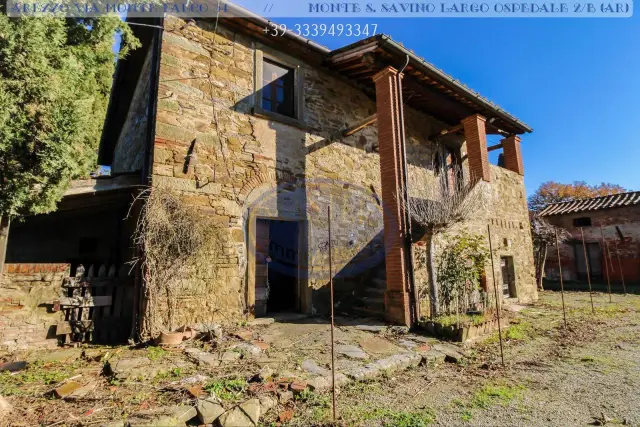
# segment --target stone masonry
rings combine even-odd
[[[560,251],[562,263],[563,280],[586,281],[585,277],[578,277],[576,258],[576,251],[583,257],[582,239],[579,228],[574,226],[574,219],[587,217],[591,219],[592,226],[582,228],[587,245],[594,245],[599,248],[599,264],[600,276],[593,278],[600,283],[606,283],[606,268],[608,268],[611,282],[620,288],[622,280],[621,269],[624,274],[625,284],[636,284],[640,282],[640,205],[584,212],[579,212],[545,217],[551,224],[563,228],[569,232],[570,237],[560,245]],[[556,281],[559,277],[558,259],[556,249],[549,247],[545,269],[546,277]],[[600,225],[602,225],[606,247],[603,251],[602,236]],[[619,256],[619,261],[616,253],[616,248]],[[605,253],[608,246],[609,253]]]
[[[326,313],[328,309],[328,258],[327,205],[332,209],[332,245],[337,304],[346,310],[363,286],[371,286],[358,278],[371,278],[384,271],[384,250],[382,245],[383,215],[378,126],[369,126],[351,136],[343,137],[341,131],[376,112],[376,102],[356,86],[324,70],[261,45],[259,41],[219,24],[214,36],[214,23],[202,19],[192,26],[172,16],[164,20],[153,164],[152,184],[173,189],[182,195],[184,201],[211,215],[228,236],[223,255],[200,267],[192,280],[203,282],[208,292],[184,292],[179,303],[181,322],[186,323],[231,319],[252,313],[255,302],[255,218],[275,218],[299,221],[301,225],[299,279],[300,310],[309,313]],[[520,299],[524,301],[535,299],[535,283],[523,179],[520,174],[496,167],[483,166],[480,173],[490,184],[490,204],[469,227],[475,232],[486,233],[486,222],[494,225],[497,251],[515,255]],[[264,51],[298,67],[303,76],[304,107],[297,125],[253,115],[255,80],[255,60],[258,51]],[[408,174],[433,179],[432,163],[434,155],[442,147],[428,141],[430,136],[448,126],[405,105],[404,112]]]
[[[5,264],[3,273],[0,283],[0,348],[15,350],[38,347],[43,348],[51,348],[57,345],[55,330],[58,322],[63,320],[62,312],[51,312],[50,307],[46,303],[59,299],[63,279],[70,275],[70,264]]]

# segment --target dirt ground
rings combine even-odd
[[[498,334],[468,349],[469,359],[461,365],[445,364],[433,369],[417,369],[395,374],[381,381],[348,386],[338,397],[338,414],[343,423],[350,426],[400,426],[404,427],[430,425],[455,426],[521,426],[640,425],[640,297],[636,295],[613,295],[612,305],[607,294],[594,294],[595,317],[592,313],[589,294],[572,292],[565,295],[568,329],[564,330],[560,292],[543,292],[536,304],[520,312],[515,322],[506,333],[504,350],[505,368],[501,367]],[[312,425],[330,417],[329,402],[325,400],[298,406],[295,425]]]
[[[612,304],[607,294],[594,294],[595,316],[591,310],[589,293],[565,293],[568,327],[564,330],[560,294],[556,292],[543,292],[538,303],[517,313],[505,335],[504,355],[505,367],[501,366],[498,333],[481,342],[463,348],[466,358],[460,362],[421,366],[389,373],[373,380],[351,383],[342,387],[337,397],[338,425],[416,427],[428,425],[465,426],[553,425],[558,426],[618,424],[640,426],[640,296],[614,294]],[[11,413],[0,418],[0,426],[100,426],[134,419],[137,413],[174,405],[194,405],[197,399],[192,393],[215,394],[228,407],[249,397],[270,383],[253,381],[252,376],[268,367],[280,377],[305,378],[306,373],[300,367],[305,360],[312,359],[325,368],[329,360],[326,321],[310,318],[265,325],[238,325],[236,331],[229,329],[215,347],[206,342],[190,344],[202,354],[218,354],[222,361],[209,364],[196,364],[185,356],[184,349],[166,350],[158,348],[90,347],[17,355],[0,355],[1,360],[28,360],[30,368],[13,373],[0,372],[0,393],[13,408]],[[282,400],[262,418],[261,425],[331,426],[331,395],[306,389],[287,401]],[[373,360],[403,349],[409,335],[365,331],[346,320],[340,324],[337,335],[338,343],[360,346]],[[105,364],[140,358],[150,362],[126,378],[105,375]],[[52,390],[71,381],[82,383],[81,391],[64,400],[56,397]],[[360,361],[339,356],[338,368],[347,369]],[[255,350],[246,343],[258,344],[267,349],[255,356],[248,354]]]

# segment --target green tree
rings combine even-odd
[[[0,217],[9,218],[20,215],[44,213],[53,211],[72,179],[85,176],[95,167],[97,151],[111,88],[116,59],[140,45],[129,27],[116,16],[106,16],[93,19],[75,19],[55,17],[40,17],[10,18],[0,12]],[[121,49],[117,54],[113,50],[114,37],[118,33],[122,39]]]
[[[529,209],[535,212],[542,210],[547,204],[570,201],[578,199],[602,196],[621,193],[627,190],[621,186],[609,183],[602,183],[599,185],[589,185],[583,181],[578,181],[568,184],[564,184],[552,181],[548,181],[540,185],[534,194],[530,196],[528,201]]]

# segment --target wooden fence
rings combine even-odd
[[[63,297],[55,303],[54,310],[64,310],[64,321],[57,325],[57,334],[65,344],[73,342],[111,344],[126,342],[130,335],[132,327],[134,311],[134,277],[130,273],[130,265],[122,265],[119,269],[114,265],[91,266],[86,270],[81,264],[77,269],[74,277],[65,278],[62,291]]]

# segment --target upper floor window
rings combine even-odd
[[[579,218],[574,218],[573,221],[573,225],[576,227],[588,227],[592,226],[592,222],[590,217],[581,217]]]
[[[254,92],[252,112],[254,115],[283,123],[303,129],[307,128],[304,122],[304,65],[301,60],[290,56],[285,53],[271,49],[258,43],[255,50],[254,71]]]
[[[263,75],[262,100],[261,105],[263,110],[279,114],[290,117],[296,117],[295,104],[295,70],[265,58],[263,64]]]

